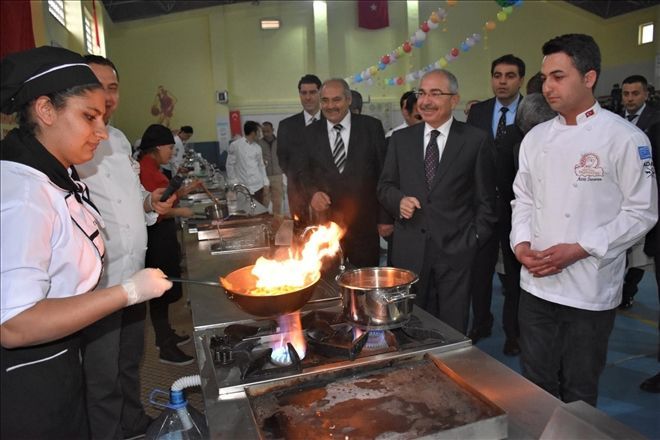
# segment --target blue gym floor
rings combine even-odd
[[[600,381],[598,408],[612,417],[636,430],[651,439],[660,439],[660,395],[641,391],[638,386],[646,379],[660,372],[660,364],[657,360],[657,352],[659,344],[658,324],[659,310],[657,290],[654,275],[647,271],[641,283],[632,308],[625,311],[618,311],[613,332],[610,337],[607,364]],[[496,275],[494,279],[492,311],[495,317],[492,336],[479,341],[476,346],[516,371],[520,372],[519,357],[507,357],[501,352],[505,339],[501,324],[503,298],[499,281]]]

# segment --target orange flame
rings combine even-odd
[[[307,346],[302,329],[300,314],[298,311],[286,315],[282,315],[277,318],[281,333],[280,342],[275,344],[272,356],[275,362],[279,364],[286,365],[293,363],[288,354],[287,343],[291,342],[301,360],[305,357]]]
[[[334,256],[340,249],[340,240],[344,232],[336,223],[331,222],[327,225],[321,225],[310,235],[299,256],[295,257],[290,254],[288,259],[277,261],[260,256],[251,272],[257,279],[256,288],[272,289],[285,286],[290,287],[303,287],[319,277],[323,258]]]

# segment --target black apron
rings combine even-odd
[[[79,335],[75,334],[66,338],[39,346],[11,349],[0,348],[2,375],[1,384],[1,415],[0,438],[5,439],[78,439],[89,438],[86,411],[84,400],[83,377],[79,354]]]

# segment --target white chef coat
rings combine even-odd
[[[269,186],[270,183],[265,170],[261,146],[257,142],[250,143],[244,136],[229,144],[229,148],[226,166],[228,182],[232,184],[240,183],[246,186],[253,194],[265,186]]]
[[[578,243],[591,255],[569,266],[557,275],[535,278],[523,267],[521,271],[521,287],[537,297],[556,303],[587,310],[610,310],[620,305],[625,263],[625,251],[649,230],[657,220],[657,191],[649,141],[643,132],[615,114],[603,109],[597,104],[577,117],[577,125],[567,125],[561,116],[536,126],[523,138],[519,159],[520,167],[514,183],[515,199],[512,203],[513,208],[511,242],[513,248],[521,242],[529,241],[533,250],[544,250],[558,243]]]
[[[0,161],[0,228],[2,239],[0,243],[0,296],[1,310],[0,323],[7,321],[45,298],[64,298],[88,292],[95,288],[102,270],[103,242],[99,234],[93,242],[89,236],[104,224],[97,212],[86,204],[79,203],[72,194],[67,198],[68,192],[53,184],[44,173],[25,165],[9,161]]]
[[[119,284],[144,267],[147,244],[147,226],[155,223],[158,215],[154,212],[145,214],[143,203],[150,193],[144,189],[139,180],[139,164],[131,156],[131,145],[123,133],[115,127],[108,126],[108,139],[100,143],[92,160],[84,164],[77,165],[76,169],[81,178],[88,186],[92,201],[100,211],[105,224],[101,232],[106,245],[105,270],[98,287],[107,287]]]

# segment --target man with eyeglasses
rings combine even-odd
[[[291,217],[305,223],[307,222],[308,210],[301,191],[300,183],[296,180],[300,170],[298,164],[301,153],[301,137],[304,128],[317,120],[321,117],[319,92],[322,84],[319,78],[312,74],[307,74],[299,80],[298,85],[299,96],[303,111],[280,121],[278,128],[278,146],[277,153],[279,164],[287,177],[287,192],[289,204],[289,210]]]
[[[474,104],[471,108],[467,118],[467,123],[486,131],[494,141],[497,155],[498,144],[505,131],[505,127],[514,123],[518,105],[522,97],[520,90],[524,82],[525,72],[525,62],[511,53],[495,59],[491,65],[491,85],[494,97],[485,101]],[[484,245],[476,258],[471,289],[472,314],[473,318],[469,336],[474,343],[491,335],[494,318],[491,312],[492,282],[500,248],[497,233]],[[514,310],[513,313],[505,313],[507,320],[504,324],[506,339],[503,350],[506,355],[515,355],[519,354],[517,316]],[[509,285],[505,275],[498,274],[504,290],[505,300],[505,308],[515,307],[516,289]],[[502,258],[513,258],[509,253]],[[508,317],[512,317],[515,322],[509,322]],[[498,203],[508,203],[499,199]]]
[[[416,304],[461,332],[466,333],[469,313],[469,289],[473,262],[479,248],[493,235],[496,221],[495,208],[495,183],[493,145],[487,133],[454,119],[452,114],[459,101],[457,78],[447,70],[432,70],[422,77],[417,95],[417,106],[424,122],[395,132],[390,139],[384,167],[378,186],[378,198],[389,214],[395,217],[392,259],[394,266],[412,270],[419,275]]]

